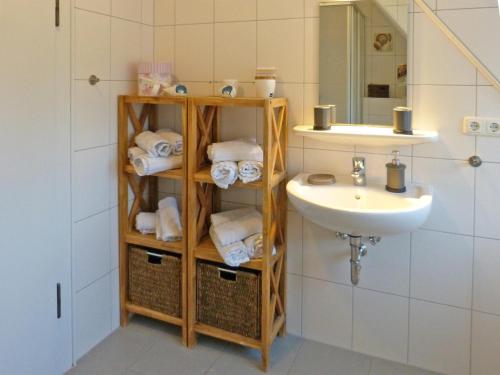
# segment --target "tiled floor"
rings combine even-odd
[[[260,352],[206,337],[200,336],[198,345],[190,350],[181,346],[178,329],[144,318],[134,317],[127,329],[120,329],[80,360],[77,366],[67,373],[68,375],[241,375],[264,374],[259,370]],[[271,364],[268,374],[293,375],[432,375],[433,373],[356,353],[346,350],[302,339],[289,334],[285,339],[278,338],[273,346]]]

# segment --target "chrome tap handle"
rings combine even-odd
[[[353,157],[352,161],[353,163],[353,170],[354,172],[358,172],[366,169],[366,161],[364,157]]]

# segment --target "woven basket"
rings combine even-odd
[[[260,273],[247,270],[232,270],[220,267],[220,265],[206,262],[198,262],[197,267],[197,320],[204,324],[255,339],[260,339],[260,320],[261,302],[260,298],[261,280]]]
[[[129,252],[129,300],[133,304],[176,317],[181,317],[181,279],[182,275],[181,260],[178,256],[157,252],[151,252],[145,249],[134,247],[130,247]]]

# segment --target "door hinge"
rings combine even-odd
[[[60,0],[55,0],[55,26],[58,27],[60,26]]]
[[[57,283],[57,319],[61,319],[62,315],[61,306],[61,284],[59,283]]]

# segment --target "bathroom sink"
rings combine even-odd
[[[303,216],[320,226],[332,230],[356,236],[383,236],[394,235],[413,231],[420,227],[427,220],[432,204],[432,191],[431,187],[415,184],[408,185],[405,193],[391,193],[385,190],[384,183],[368,181],[367,187],[353,186],[353,181],[351,177],[337,177],[337,183],[330,185],[312,185],[307,182],[309,174],[300,174],[290,181],[287,186],[288,196],[291,202]]]

